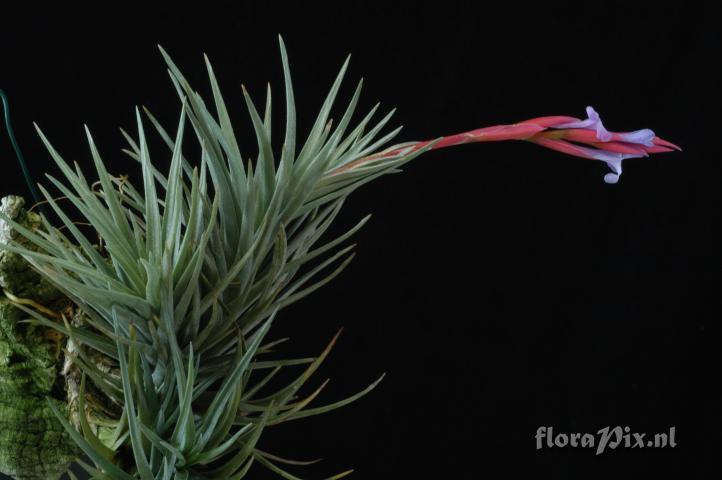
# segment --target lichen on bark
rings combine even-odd
[[[14,253],[0,249],[0,368],[0,471],[19,480],[54,480],[59,478],[79,455],[79,450],[48,406],[48,398],[63,412],[67,412],[67,396],[64,381],[60,371],[62,341],[48,328],[30,323],[22,323],[29,316],[16,307],[6,294],[35,302],[55,311],[59,311],[70,302],[44,278],[34,271],[22,257]],[[17,222],[34,230],[40,228],[41,222],[38,215],[23,208],[25,200],[16,196],[6,196],[0,202],[0,211]],[[0,243],[18,243],[31,248],[30,244],[0,218]]]

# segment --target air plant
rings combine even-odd
[[[205,59],[212,90],[212,110],[161,48],[181,104],[177,128],[170,134],[149,111],[137,111],[137,136],[122,131],[128,143],[127,154],[141,164],[142,185],[136,186],[128,178],[109,174],[89,130],[86,137],[99,181],[91,183],[77,164],[70,166],[38,129],[41,138],[65,178],[46,177],[80,214],[92,233],[78,226],[65,207],[42,185],[43,201],[61,222],[54,226],[45,214],[24,209],[21,197],[6,197],[0,210],[0,271],[4,294],[0,335],[0,420],[7,433],[0,435],[0,467],[19,479],[56,478],[75,460],[95,479],[246,479],[253,464],[264,466],[284,478],[297,478],[281,466],[290,462],[257,448],[262,434],[273,425],[321,414],[351,403],[373,389],[382,377],[351,397],[323,406],[311,405],[326,383],[302,396],[302,388],[326,358],[338,334],[316,358],[268,359],[268,355],[282,340],[270,340],[269,330],[282,310],[327,284],[351,262],[354,246],[343,244],[369,220],[365,217],[346,233],[320,243],[348,196],[359,187],[399,168],[427,151],[472,142],[523,140],[579,157],[604,161],[614,171],[604,179],[617,182],[622,160],[678,148],[647,131],[608,133],[591,107],[586,120],[570,117],[543,117],[514,124],[490,127],[422,142],[407,142],[384,148],[401,129],[382,134],[394,111],[373,122],[378,105],[358,122],[352,123],[362,81],[335,126],[329,118],[349,61],[344,63],[305,141],[297,137],[294,95],[286,49],[279,41],[285,82],[285,130],[280,153],[272,149],[270,86],[262,114],[243,88],[258,147],[255,161],[243,157],[211,64]],[[13,410],[9,405],[43,397],[43,418],[54,437],[27,436],[27,408]],[[151,161],[146,130],[149,123],[167,145],[171,160],[168,171],[159,171]],[[12,441],[23,436],[42,462],[20,461],[20,445]],[[302,370],[287,386],[273,384],[278,371],[302,365]],[[200,156],[191,159],[185,155],[189,129],[200,146]],[[24,371],[23,382],[17,384],[10,372]]]

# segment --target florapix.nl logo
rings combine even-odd
[[[608,449],[614,450],[618,448],[676,448],[676,426],[671,426],[668,431],[652,434],[631,431],[629,426],[617,426],[613,427],[607,426],[594,433],[555,433],[552,426],[539,426],[535,435],[537,451],[546,448],[587,448],[596,449],[596,456]]]

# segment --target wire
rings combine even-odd
[[[33,198],[36,203],[41,201],[40,196],[35,185],[34,184],[30,173],[21,150],[14,135],[10,119],[9,101],[6,95],[2,89],[0,89],[0,98],[2,99],[4,116],[4,121],[7,133],[10,140],[23,173],[25,181]]]

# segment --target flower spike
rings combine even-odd
[[[604,161],[612,171],[604,176],[605,183],[617,183],[622,172],[622,161],[626,159],[646,157],[650,154],[682,150],[677,145],[657,137],[651,129],[642,129],[630,132],[611,132],[605,128],[598,113],[590,106],[586,108],[587,118],[583,120],[575,117],[565,116],[550,116],[540,117],[508,125],[500,125],[478,129],[437,139],[394,147],[373,155],[362,158],[326,173],[329,177],[370,162],[394,157],[401,153],[408,153],[427,147],[435,149],[475,142],[518,140],[528,141],[547,148],[581,158]]]

